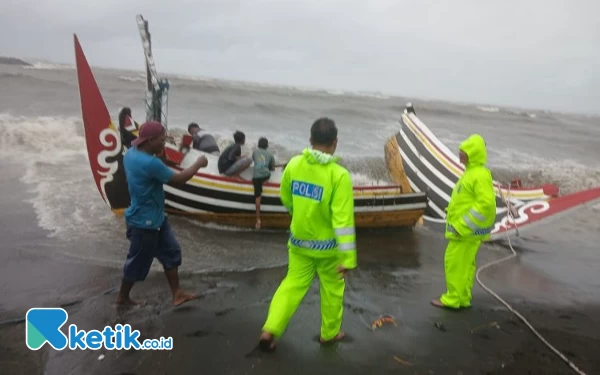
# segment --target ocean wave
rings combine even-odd
[[[75,70],[76,66],[75,65],[63,64],[52,63],[40,62],[35,62],[30,66],[24,66],[23,69],[34,70]]]
[[[88,165],[85,141],[82,135],[82,121],[75,117],[59,117],[45,116],[33,117],[15,116],[5,113],[0,113],[0,154],[5,160],[22,165],[24,170],[21,180],[28,186],[33,197],[30,201],[35,211],[40,227],[49,231],[49,236],[66,235],[82,235],[89,231],[102,231],[103,225],[97,226],[98,220],[107,219],[106,223],[111,223],[111,213],[95,188],[93,178]]]
[[[31,84],[42,85],[47,84],[55,86],[69,86],[70,84],[66,81],[54,79],[49,77],[45,78],[22,73],[6,72],[2,72],[0,75],[0,81],[5,81],[9,82],[12,81],[15,83],[23,85]]]
[[[122,81],[129,82],[146,82],[146,78],[145,74],[141,74],[138,76],[133,77],[127,76],[119,76],[118,79]]]
[[[512,150],[509,152],[500,153],[497,159],[491,168],[496,180],[507,183],[516,178],[520,178],[522,182],[525,186],[539,186],[545,184],[553,184],[559,187],[562,194],[567,194],[598,187],[600,186],[600,168],[587,166],[580,163],[574,160],[567,159],[557,160],[550,160],[532,155],[527,153]]]
[[[497,107],[487,106],[477,106],[476,108],[480,110],[480,111],[492,113],[496,113],[500,111],[501,110]]]

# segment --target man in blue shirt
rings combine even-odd
[[[165,128],[159,122],[147,122],[141,126],[137,139],[132,142],[132,146],[124,156],[124,165],[131,202],[125,213],[127,229],[126,235],[130,242],[130,247],[124,267],[124,276],[117,300],[117,304],[139,304],[131,299],[129,295],[134,283],[145,280],[155,257],[161,262],[172,292],[174,306],[199,297],[199,296],[183,292],[179,287],[178,268],[181,264],[181,248],[172,231],[164,211],[164,195],[163,184],[182,184],[191,179],[200,168],[207,166],[208,162],[205,156],[200,156],[193,165],[177,173],[170,169],[155,155],[162,152],[167,138]]]

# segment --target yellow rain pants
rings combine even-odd
[[[288,251],[289,255],[288,272],[273,297],[263,329],[278,338],[282,335],[291,319],[312,283],[316,272],[320,283],[321,319],[321,338],[326,341],[334,338],[340,331],[343,313],[343,298],[345,286],[345,282],[337,272],[337,267],[341,264],[340,257],[335,255],[329,257],[315,256],[320,253],[314,251],[290,248]]]
[[[474,284],[476,269],[476,256],[481,243],[481,240],[450,240],[447,246],[444,260],[444,264],[447,292],[441,295],[440,301],[446,306],[453,308],[465,308],[471,306],[472,290]]]

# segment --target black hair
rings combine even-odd
[[[196,123],[193,122],[188,125],[188,133],[190,133],[192,128],[197,128],[195,127],[199,128],[199,125]]]
[[[129,107],[126,107],[122,108],[119,114],[119,128],[122,130],[124,130],[126,116],[131,116],[131,110]]]
[[[313,144],[323,146],[329,146],[333,144],[337,137],[337,130],[334,120],[324,117],[316,120],[313,124],[311,128],[311,139]]]
[[[240,131],[236,131],[233,135],[235,143],[241,144],[241,143],[245,142],[245,135],[244,133]]]
[[[268,139],[264,137],[261,137],[258,141],[258,148],[263,149],[267,149],[268,147]]]

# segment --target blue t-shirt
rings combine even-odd
[[[175,172],[168,168],[160,159],[145,152],[137,150],[134,146],[128,150],[124,157],[124,165],[130,197],[130,205],[126,211],[125,216],[127,224],[134,227],[145,229],[159,229],[164,220],[164,194],[163,185],[169,182]]]

